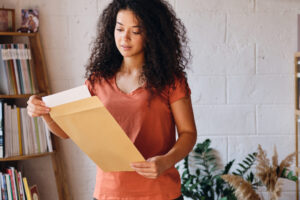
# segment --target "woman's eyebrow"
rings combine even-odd
[[[140,25],[136,25],[131,27],[137,28],[141,28],[141,26]],[[125,26],[120,22],[118,22],[116,23],[122,26]]]

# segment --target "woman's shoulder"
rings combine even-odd
[[[166,91],[168,94],[169,102],[172,103],[184,97],[188,97],[191,95],[191,91],[189,87],[187,79],[185,76],[180,76],[182,77],[175,77],[174,80],[173,84],[171,84],[166,87]]]
[[[91,76],[91,77],[85,80],[85,84],[88,88],[91,94],[94,95],[96,94],[96,90],[99,88],[106,87],[104,86],[111,85],[113,82],[113,78],[115,77],[110,78],[106,78],[100,77]]]

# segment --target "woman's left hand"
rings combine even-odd
[[[169,169],[172,165],[170,164],[169,163],[165,156],[157,156],[150,158],[143,162],[139,162],[131,163],[131,167],[139,174],[147,178],[154,179],[160,176],[165,170]]]

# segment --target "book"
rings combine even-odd
[[[28,185],[27,178],[25,177],[23,177],[23,184],[25,185],[23,185],[25,189],[26,197],[27,200],[32,200],[32,198],[30,190]]]
[[[19,45],[17,44],[12,44],[11,47],[14,53],[14,61],[15,67],[17,70],[18,77],[20,86],[20,94],[26,94],[24,84],[24,79],[21,66],[20,58],[19,53],[21,51],[18,51]]]
[[[6,182],[5,173],[4,175],[3,172],[1,177],[2,181],[1,190],[3,191],[2,194],[2,200],[8,200],[7,184]]]
[[[16,185],[14,171],[12,168],[10,168],[6,169],[6,170],[9,175],[11,188],[12,195],[14,200],[17,199],[17,194]]]
[[[8,200],[14,200],[13,197],[12,186],[10,176],[9,174],[5,174],[7,188]]]
[[[52,144],[51,135],[49,128],[48,129],[47,125],[44,125],[46,134],[47,146],[48,152],[53,152],[53,148]]]
[[[22,131],[23,133],[21,123],[21,117],[20,108],[17,107],[17,116],[18,132],[18,138],[19,150],[19,154],[17,155],[23,155],[23,151],[22,138]]]
[[[11,136],[11,116],[10,118],[11,112],[11,107],[5,103],[4,104],[4,139],[5,137],[4,143],[5,151],[4,149],[5,157],[9,157],[11,154]]]
[[[38,92],[38,89],[34,67],[31,56],[31,52],[27,44],[1,44],[0,49],[1,49],[0,56],[0,94],[33,94]]]
[[[4,158],[5,154],[4,149],[5,151],[4,142],[4,101],[0,99],[0,158]]]
[[[21,172],[16,173],[19,175],[17,175],[18,179],[19,188],[20,194],[20,200],[26,200],[25,191],[23,185],[23,180]]]
[[[9,167],[12,169],[14,181],[15,191],[17,199],[21,200],[20,199],[20,192],[18,178],[18,174],[17,170],[13,167]]]
[[[16,82],[17,89],[17,93],[15,94],[22,94],[21,90],[21,86],[19,74],[19,70],[17,64],[17,55],[16,50],[15,50],[13,45],[15,44],[8,44],[8,49],[10,53],[11,57],[11,59],[12,67],[14,71],[14,75]]]
[[[32,196],[32,200],[40,200],[40,199],[39,195],[40,197],[38,190],[37,185],[34,185],[30,187],[30,191]]]
[[[14,106],[16,105],[11,106],[4,102],[4,100],[0,100],[0,158],[6,157],[27,155],[34,154],[49,152],[53,151],[51,140],[51,135],[44,122],[41,118],[33,118],[28,116],[26,108],[21,108]]]
[[[3,45],[0,45],[0,94],[10,94],[9,87],[10,84],[8,79],[9,77],[5,63],[5,62],[2,57],[2,51]]]

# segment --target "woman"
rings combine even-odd
[[[192,149],[196,140],[196,131],[190,96],[190,90],[187,83],[185,70],[189,57],[189,53],[186,43],[185,28],[181,22],[175,15],[169,4],[162,0],[114,0],[103,12],[98,23],[98,32],[86,70],[86,83],[92,95],[97,95],[147,161],[132,163],[133,172],[104,172],[98,168],[95,187],[94,198],[99,200],[106,199],[165,200],[182,199],[180,177],[174,165],[188,154]],[[30,116],[42,116],[53,133],[63,138],[69,137],[57,125],[48,114],[50,110],[37,96],[32,96],[28,102],[28,112]],[[178,141],[175,137],[175,124],[178,132]]]

